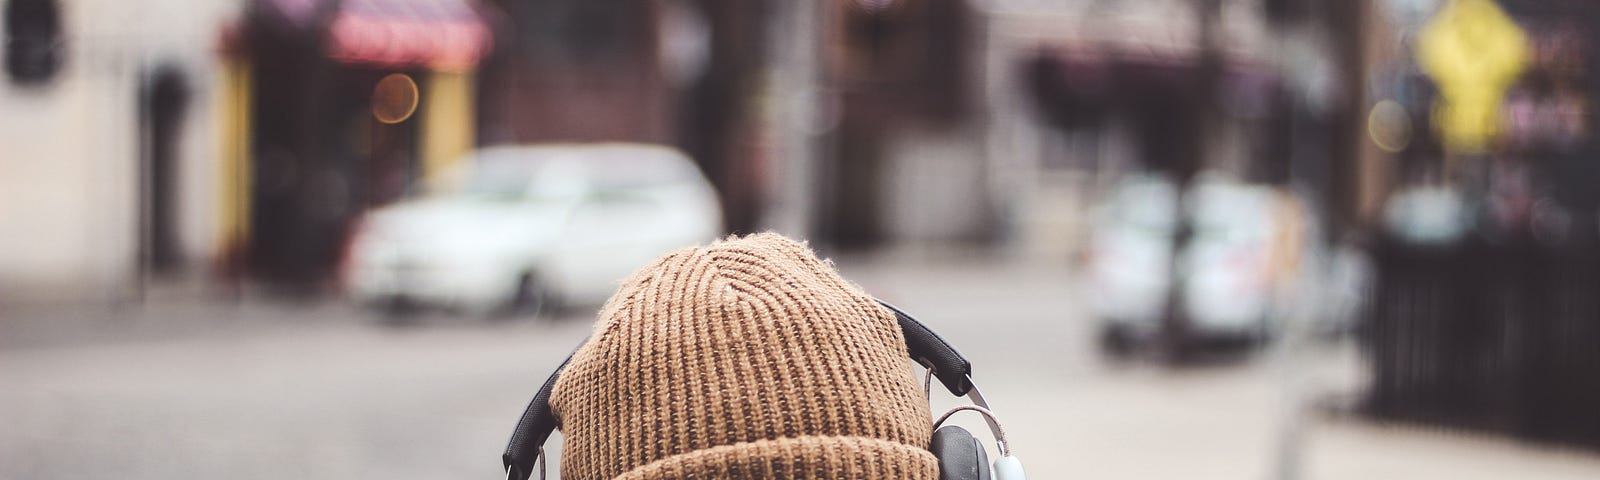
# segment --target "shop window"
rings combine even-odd
[[[59,5],[53,0],[9,0],[5,7],[5,34],[4,54],[5,69],[12,82],[23,85],[33,85],[46,83],[54,77],[61,65],[63,49],[62,30]]]

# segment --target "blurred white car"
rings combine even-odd
[[[715,192],[691,160],[676,150],[658,146],[630,144],[594,144],[588,145],[505,146],[482,149],[468,159],[454,189],[370,211],[351,238],[344,270],[345,289],[357,301],[375,304],[406,300],[482,313],[538,308],[557,300],[562,304],[600,304],[625,276],[666,251],[713,240],[721,231],[721,216]]]
[[[1278,192],[1270,187],[1218,181],[1200,181],[1186,200],[1193,235],[1178,259],[1179,277],[1183,279],[1183,312],[1192,327],[1202,334],[1239,338],[1264,337],[1269,325],[1285,262],[1298,262],[1299,248],[1289,248],[1287,236],[1300,237],[1289,232],[1291,220],[1281,216]]]
[[[1305,242],[1303,215],[1274,188],[1228,181],[1214,176],[1201,176],[1182,199],[1181,213],[1187,216],[1192,235],[1174,259],[1172,246],[1179,227],[1180,204],[1176,185],[1169,178],[1153,175],[1132,175],[1112,187],[1098,210],[1090,243],[1086,276],[1091,289],[1091,309],[1100,321],[1102,347],[1119,353],[1159,334],[1173,287],[1182,288],[1181,303],[1176,311],[1186,323],[1189,335],[1200,338],[1259,339],[1269,332],[1276,302],[1302,260]]]
[[[1094,215],[1085,273],[1089,284],[1091,309],[1102,322],[1101,328],[1114,335],[1128,335],[1133,330],[1153,330],[1158,327],[1165,310],[1168,291],[1172,282],[1172,243],[1177,227],[1177,188],[1168,178],[1150,175],[1135,175],[1124,179],[1111,188]]]

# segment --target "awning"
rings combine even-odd
[[[338,1],[338,7],[328,15],[325,53],[328,57],[345,63],[393,68],[423,68],[452,71],[471,70],[488,53],[492,45],[492,32],[480,15],[473,0],[270,0],[282,15],[292,23],[305,24],[313,23],[326,3]]]

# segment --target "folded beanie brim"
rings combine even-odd
[[[817,480],[832,479],[874,479],[938,480],[939,475],[937,459],[925,448],[887,440],[853,436],[804,436],[799,437],[752,441],[720,446],[673,455],[636,468],[621,475],[615,480],[676,480],[725,478]]]

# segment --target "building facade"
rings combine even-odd
[[[134,2],[95,0],[8,0],[4,2],[7,76],[0,78],[0,299],[11,301],[57,299],[117,299],[136,295],[144,277],[204,268],[221,246],[223,218],[218,163],[219,65],[216,60],[219,31],[239,13],[239,2],[211,0],[157,0]]]

